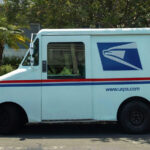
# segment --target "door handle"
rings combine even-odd
[[[47,72],[47,62],[46,61],[42,61],[42,72]]]

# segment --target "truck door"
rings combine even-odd
[[[92,102],[91,85],[84,85],[86,78],[91,78],[91,69],[90,40],[90,36],[42,36],[42,121],[51,120],[57,120],[88,119],[92,119]]]

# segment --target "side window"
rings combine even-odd
[[[34,43],[34,51],[33,55],[34,61],[34,66],[38,66],[39,64],[39,39],[37,39]],[[29,52],[25,59],[23,63],[23,66],[30,66],[30,57],[31,57]]]
[[[85,48],[84,43],[80,42],[66,42],[62,43],[58,42],[60,43],[49,43],[47,47],[47,56],[48,78],[51,79],[55,79],[80,78],[85,78]]]

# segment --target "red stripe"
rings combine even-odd
[[[142,78],[108,78],[92,79],[51,79],[45,80],[47,79],[43,80],[12,80],[4,81],[0,81],[0,83],[38,83],[45,82],[43,83],[48,82],[89,82],[104,81],[133,81],[146,80],[150,80],[150,77],[144,77]]]
[[[10,80],[6,81],[0,81],[0,83],[41,83],[43,81],[41,80]]]

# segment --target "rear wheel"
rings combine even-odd
[[[137,101],[131,101],[133,102],[129,102],[123,106],[119,114],[119,122],[125,131],[129,132],[130,133],[143,133],[149,129],[150,127],[150,108],[146,103],[139,101],[135,102]]]
[[[16,108],[16,107],[9,105],[4,106],[6,105],[0,107],[0,133],[4,134],[13,133],[15,132],[20,128],[21,124],[20,119],[19,112]]]

